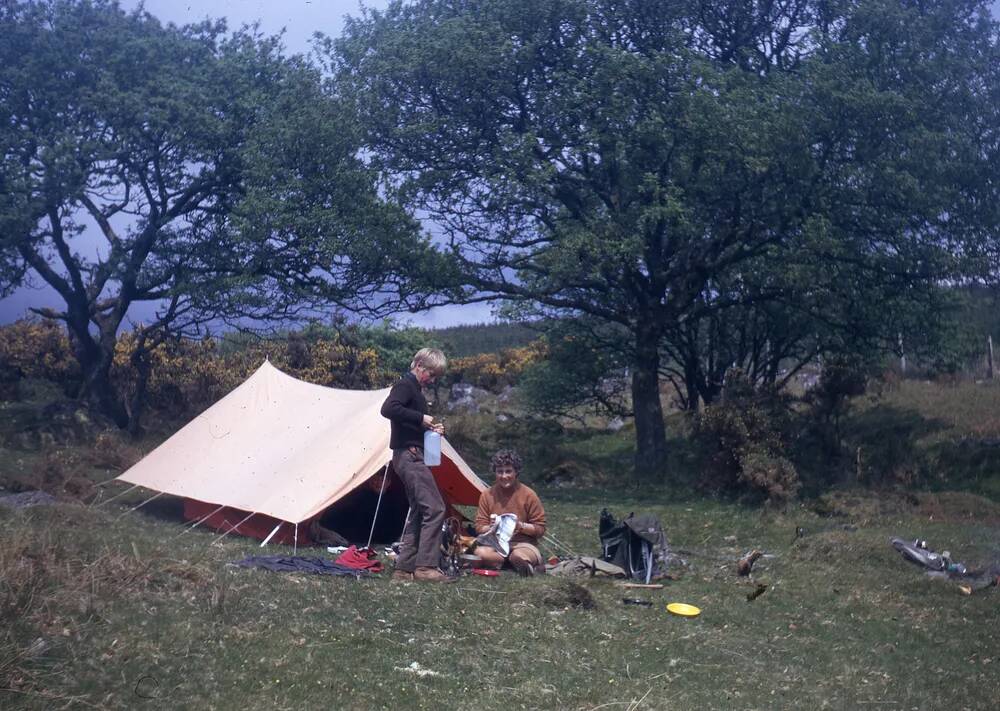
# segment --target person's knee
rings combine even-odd
[[[540,557],[536,555],[534,551],[523,549],[514,549],[511,553],[509,557],[512,564],[520,562],[533,566],[540,564]]]
[[[444,520],[446,513],[446,508],[443,501],[429,501],[424,504],[422,515],[423,520],[438,525]]]
[[[435,488],[432,490],[428,488],[420,492],[419,498],[416,503],[424,520],[440,518],[444,518],[446,511],[446,507],[442,498]]]

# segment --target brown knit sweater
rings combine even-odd
[[[527,536],[520,532],[514,533],[510,542],[521,542],[536,543],[544,535],[546,528],[546,521],[544,509],[538,496],[531,488],[518,482],[509,494],[501,490],[497,484],[481,494],[475,521],[475,528],[478,533],[484,533],[491,525],[490,514],[516,513],[519,522],[532,524],[538,533],[534,536]]]

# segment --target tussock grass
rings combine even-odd
[[[593,595],[586,586],[571,580],[561,579],[549,585],[533,589],[529,599],[531,603],[543,610],[567,610],[572,609],[593,610],[598,607]]]
[[[464,578],[454,586],[392,583],[384,576],[357,581],[239,569],[225,565],[259,549],[255,543],[230,536],[214,546],[212,533],[196,530],[182,535],[180,524],[128,511],[116,503],[97,508],[68,505],[0,512],[0,704],[5,708],[395,708],[523,709],[828,708],[990,708],[1000,692],[995,631],[997,588],[962,596],[954,583],[929,580],[888,546],[889,535],[925,538],[969,564],[987,560],[999,550],[998,506],[982,499],[927,496],[883,511],[865,499],[843,500],[839,517],[821,516],[805,507],[776,512],[701,501],[678,502],[658,493],[565,492],[543,492],[554,534],[581,554],[596,554],[598,505],[609,505],[615,512],[650,511],[662,517],[673,549],[690,562],[663,590],[627,590],[598,578],[569,581],[545,577]],[[752,547],[765,551],[749,580],[735,576],[735,561]],[[699,618],[681,619],[664,611],[669,601],[691,602],[704,610]],[[974,515],[928,515],[931,504],[956,514],[975,506]],[[622,596],[650,600],[650,608],[622,605]],[[768,588],[751,602],[746,597],[762,583]]]
[[[123,472],[139,461],[145,455],[140,448],[128,440],[125,434],[115,431],[103,431],[96,436],[94,444],[88,451],[87,461],[91,466],[115,472]]]

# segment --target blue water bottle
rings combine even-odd
[[[424,464],[429,467],[438,466],[441,461],[441,435],[433,430],[426,430],[424,433]]]

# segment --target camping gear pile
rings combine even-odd
[[[640,579],[647,583],[654,578],[666,574],[670,555],[668,543],[660,521],[656,516],[648,514],[636,515],[632,512],[620,522],[606,509],[600,513],[599,533],[602,549],[602,559],[622,569],[628,578]]]
[[[635,579],[649,585],[651,580],[666,576],[669,563],[675,559],[672,555],[661,523],[655,515],[630,513],[625,519],[618,521],[606,508],[600,512],[599,535],[602,557],[572,556],[552,561],[545,569],[551,575],[574,577],[605,577]]]
[[[958,582],[960,590],[967,595],[992,587],[1000,587],[1000,562],[982,569],[969,569],[965,564],[953,560],[949,551],[937,552],[930,548],[925,540],[919,539],[910,540],[892,536],[890,543],[906,560],[923,568],[929,577]]]
[[[243,559],[231,564],[239,567],[258,568],[276,572],[306,573],[331,576],[360,578],[369,575],[371,571],[346,566],[317,557],[291,556],[282,556],[248,556]]]

